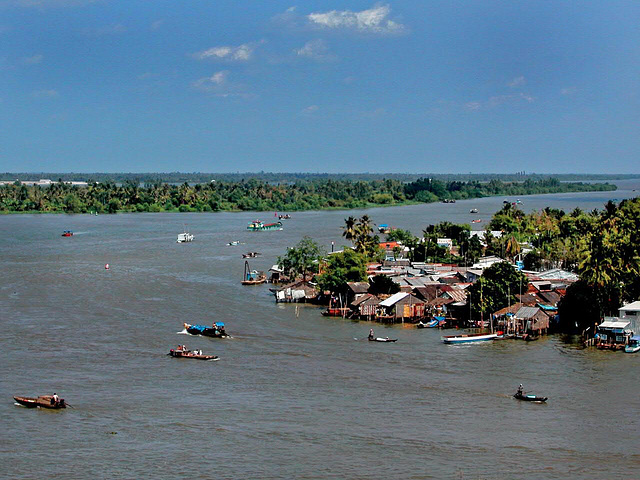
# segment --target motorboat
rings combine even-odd
[[[230,336],[226,332],[224,323],[220,322],[216,322],[209,326],[199,325],[195,324],[183,323],[184,328],[187,332],[192,335],[199,335],[211,337],[216,338],[225,338]]]
[[[185,231],[184,233],[180,233],[177,238],[177,243],[183,243],[192,242],[194,238],[194,235],[189,233]]]
[[[73,232],[69,230],[65,230],[62,234],[61,236],[64,237],[69,237],[73,236]]]
[[[66,408],[67,404],[66,404],[64,399],[58,399],[58,401],[55,401],[53,395],[43,395],[45,396],[32,397],[14,396],[14,400],[19,404],[28,408],[36,408],[59,409]]]
[[[639,351],[640,351],[640,336],[632,336],[629,340],[629,344],[625,346],[625,352],[628,353],[635,353]]]
[[[219,360],[219,357],[215,355],[210,355],[202,354],[201,350],[193,351],[189,350],[185,350],[184,346],[181,346],[176,349],[171,349],[167,355],[177,358],[187,358],[201,360],[208,360],[215,361]]]
[[[490,341],[494,340],[497,336],[497,333],[488,334],[478,333],[476,334],[465,334],[445,336],[442,337],[442,341],[446,344],[453,344],[474,343]]]
[[[243,279],[241,282],[242,285],[257,285],[265,283],[267,279],[267,277],[265,273],[261,271],[254,270],[250,270],[249,266],[248,261],[245,261]]]
[[[391,339],[388,337],[369,337],[368,339],[369,341],[382,342],[397,342],[398,339]]]

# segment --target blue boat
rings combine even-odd
[[[230,336],[226,333],[224,323],[220,322],[215,322],[212,326],[196,325],[185,323],[183,324],[185,329],[189,334],[194,335],[201,335],[211,337],[220,338],[224,338]]]
[[[625,346],[625,352],[628,353],[635,353],[639,351],[640,351],[640,336],[635,335],[637,336],[632,336],[629,340],[629,344]]]

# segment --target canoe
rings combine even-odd
[[[30,397],[14,396],[14,400],[18,403],[28,408],[36,408],[36,407],[52,409],[59,409],[66,408],[66,404],[64,399],[60,399],[56,404],[52,400],[52,396],[48,395],[44,395],[46,396]]]
[[[513,395],[514,398],[525,401],[536,402],[542,403],[547,401],[548,397],[539,397],[539,396],[517,393]]]
[[[368,338],[369,341],[384,342],[395,342],[399,339],[394,339],[378,337],[373,337],[375,338]]]
[[[446,336],[442,336],[442,341],[446,344],[454,344],[471,343],[489,341],[494,340],[497,336],[497,334],[481,334],[466,334]]]
[[[215,361],[219,360],[219,356],[213,355],[197,354],[190,351],[177,351],[172,348],[167,355],[177,358],[186,358],[202,360],[211,360]]]
[[[195,335],[201,335],[216,338],[225,338],[230,336],[223,330],[225,324],[221,322],[217,322],[210,326],[199,325],[193,324],[183,323],[184,327],[188,334]]]

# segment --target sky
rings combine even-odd
[[[640,173],[640,1],[407,1],[376,1],[120,0],[0,0],[0,172],[35,172],[306,172],[509,173],[519,171],[542,173]]]

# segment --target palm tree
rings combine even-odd
[[[344,230],[342,236],[346,238],[347,240],[352,241],[356,236],[357,231],[356,228],[356,219],[350,215],[345,221],[345,225],[342,230]]]

